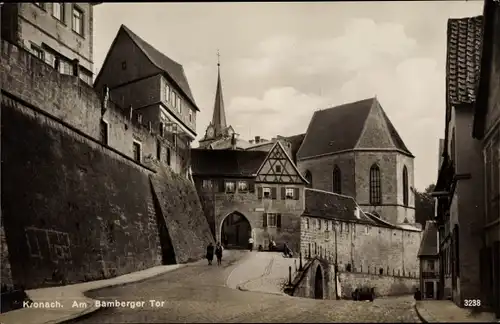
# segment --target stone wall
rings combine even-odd
[[[356,288],[365,286],[375,288],[375,293],[377,297],[386,296],[396,296],[400,295],[413,294],[415,290],[419,285],[419,279],[398,276],[394,276],[371,274],[362,273],[340,272],[339,274],[339,278],[341,289],[341,294],[343,299],[351,299],[352,293]]]
[[[279,246],[286,242],[293,251],[297,251],[299,247],[300,237],[300,216],[304,210],[304,185],[286,185],[287,188],[299,188],[299,199],[295,200],[287,199],[282,199],[280,191],[282,185],[272,184],[265,184],[266,187],[276,188],[277,195],[276,199],[263,199],[257,197],[258,187],[264,185],[259,183],[254,184],[252,179],[249,192],[239,192],[231,193],[219,192],[218,187],[213,191],[209,188],[206,192],[202,187],[202,178],[196,178],[195,183],[209,223],[212,227],[212,230],[215,234],[216,240],[220,240],[220,231],[223,222],[229,214],[236,212],[244,216],[249,222],[252,229],[252,233],[254,240],[254,244],[256,248],[261,245],[266,249],[271,236]],[[263,227],[263,217],[264,213],[281,213],[281,228],[271,227]]]
[[[292,282],[292,285],[285,288],[285,292],[294,297],[311,298],[316,298],[316,284],[318,269],[321,271],[321,278],[320,280],[323,292],[323,299],[334,299],[336,298],[334,281],[335,283],[334,273],[333,269],[328,262],[319,258],[313,258],[306,261],[302,271],[297,271],[295,277]]]
[[[2,259],[8,252],[17,251],[8,255],[14,284],[32,288],[106,278],[165,263],[183,262],[200,258],[206,244],[210,241],[209,230],[193,186],[185,177],[162,169],[167,167],[154,158],[154,154],[144,154],[141,163],[133,160],[126,141],[141,137],[146,152],[156,149],[147,143],[155,143],[157,136],[135,120],[130,120],[117,107],[110,105],[104,114],[112,126],[109,135],[111,147],[97,140],[102,106],[99,98],[92,89],[74,77],[61,75],[34,57],[12,45],[2,41],[2,60],[0,65],[2,81],[2,224],[5,231],[7,250],[2,251]],[[143,163],[155,162],[154,168]]]
[[[323,223],[320,230],[315,225],[317,218],[302,216],[301,227],[301,250],[304,256],[309,255],[314,256],[319,255],[328,256],[334,260],[336,252],[340,270],[344,269],[349,265],[355,270],[364,272],[379,273],[381,268],[384,274],[405,275],[419,273],[419,262],[417,256],[421,238],[421,231],[415,231],[366,225],[349,222],[338,222],[333,231],[332,220],[321,220]],[[309,226],[306,225],[309,219]],[[327,227],[325,222],[329,222]]]
[[[170,151],[172,163],[170,167],[176,172],[184,174],[186,170],[180,163],[183,152],[174,146],[169,133],[159,136],[159,129],[149,128],[147,124],[139,120],[137,115],[131,115],[129,111],[111,102],[107,103],[107,109],[103,109],[103,97],[82,81],[74,76],[60,74],[49,65],[22,49],[2,39],[1,44],[2,48],[0,66],[0,71],[2,90],[12,94],[76,128],[95,139],[100,140],[101,128],[101,120],[108,122],[108,145],[128,156],[133,158],[133,141],[135,140],[141,143],[143,157],[156,157],[158,143],[162,148],[162,161],[166,160],[167,147]]]

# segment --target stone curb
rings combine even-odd
[[[419,302],[415,302],[414,304],[414,308],[417,315],[423,324],[424,323],[428,323],[430,322],[426,320],[421,314],[419,310],[418,303]]]
[[[105,309],[101,307],[95,306],[97,300],[87,297],[86,294],[97,291],[102,289],[113,288],[123,286],[130,284],[134,284],[142,282],[165,274],[166,273],[185,267],[189,266],[189,264],[181,264],[174,269],[169,270],[164,272],[155,274],[148,277],[141,278],[136,280],[132,280],[124,282],[113,283],[108,285],[104,284],[103,286],[97,288],[93,288],[80,292],[83,297],[86,297],[85,302],[93,304],[92,306],[84,309],[84,310],[78,313],[65,316],[59,319],[48,321],[42,324],[65,324],[70,323],[75,320],[88,317],[98,311]]]

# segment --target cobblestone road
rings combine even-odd
[[[99,311],[90,317],[77,322],[79,323],[148,323],[217,322],[275,322],[300,322],[304,323],[321,322],[419,322],[412,305],[412,299],[408,297],[379,299],[372,303],[366,302],[316,300],[236,290],[226,286],[226,279],[239,262],[247,256],[247,252],[231,251],[231,255],[224,261],[221,267],[215,265],[209,266],[202,262],[135,284],[101,290],[94,293],[89,297],[106,301],[145,301],[144,307],[132,309],[128,307],[108,308]],[[150,307],[149,299],[166,302],[160,307]]]

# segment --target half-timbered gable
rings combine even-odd
[[[279,141],[277,141],[273,148],[269,151],[268,155],[261,166],[257,173],[256,182],[271,183],[303,184],[307,184],[307,180],[302,176],[290,157]]]

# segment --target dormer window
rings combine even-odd
[[[177,102],[177,94],[176,96],[175,92],[172,91],[172,101],[171,101],[173,108],[176,108]]]

